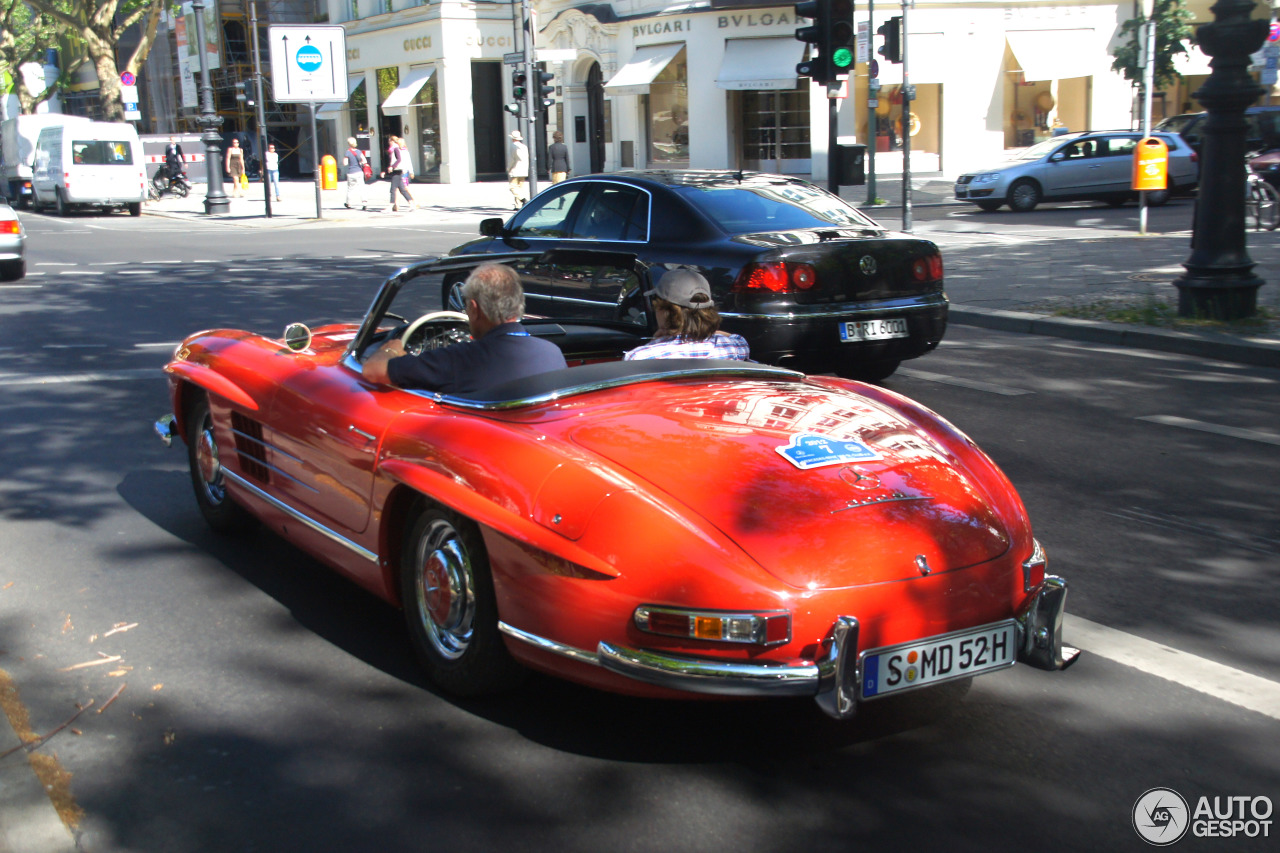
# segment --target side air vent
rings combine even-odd
[[[269,483],[269,469],[266,464],[266,448],[263,438],[263,432],[261,424],[237,412],[232,412],[232,428],[241,470],[244,475],[264,483]]]

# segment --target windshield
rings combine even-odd
[[[674,187],[672,188],[731,235],[772,231],[838,227],[867,228],[880,229],[878,225],[841,199],[816,187],[801,183],[784,183],[766,186]]]
[[[80,141],[72,141],[72,152],[73,160],[76,164],[93,165],[133,165],[132,145],[126,141],[112,141],[102,140]]]
[[[1045,157],[1062,144],[1070,140],[1061,137],[1057,137],[1042,141],[1012,156],[1010,159],[1017,161],[1021,161],[1036,160]]]

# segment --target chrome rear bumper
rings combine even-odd
[[[636,649],[601,641],[594,654],[524,632],[505,623],[498,624],[501,631],[511,637],[579,662],[594,664],[631,679],[674,690],[717,695],[767,697],[812,696],[825,713],[838,719],[848,719],[856,714],[861,676],[858,651],[859,623],[853,616],[840,616],[833,625],[826,655],[817,662],[791,665],[772,662],[730,662]],[[1015,617],[1017,625],[1017,661],[1044,670],[1062,670],[1074,663],[1080,651],[1063,645],[1061,634],[1067,587],[1065,579],[1047,575],[1027,604]]]

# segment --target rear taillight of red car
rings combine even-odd
[[[911,269],[912,278],[919,282],[932,282],[941,281],[943,277],[943,267],[941,255],[936,252],[916,259],[912,262]]]
[[[633,617],[636,627],[645,632],[678,638],[770,646],[788,642],[791,638],[791,613],[777,611],[761,612],[741,612],[705,611],[644,605],[637,608]]]
[[[733,287],[734,293],[758,292],[791,293],[813,289],[817,281],[816,270],[811,264],[777,261],[759,263],[751,263],[745,266],[739,275]]]

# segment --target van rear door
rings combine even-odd
[[[78,139],[73,136],[71,147],[72,165],[68,201],[140,200],[143,190],[142,164],[133,143],[126,139]]]

